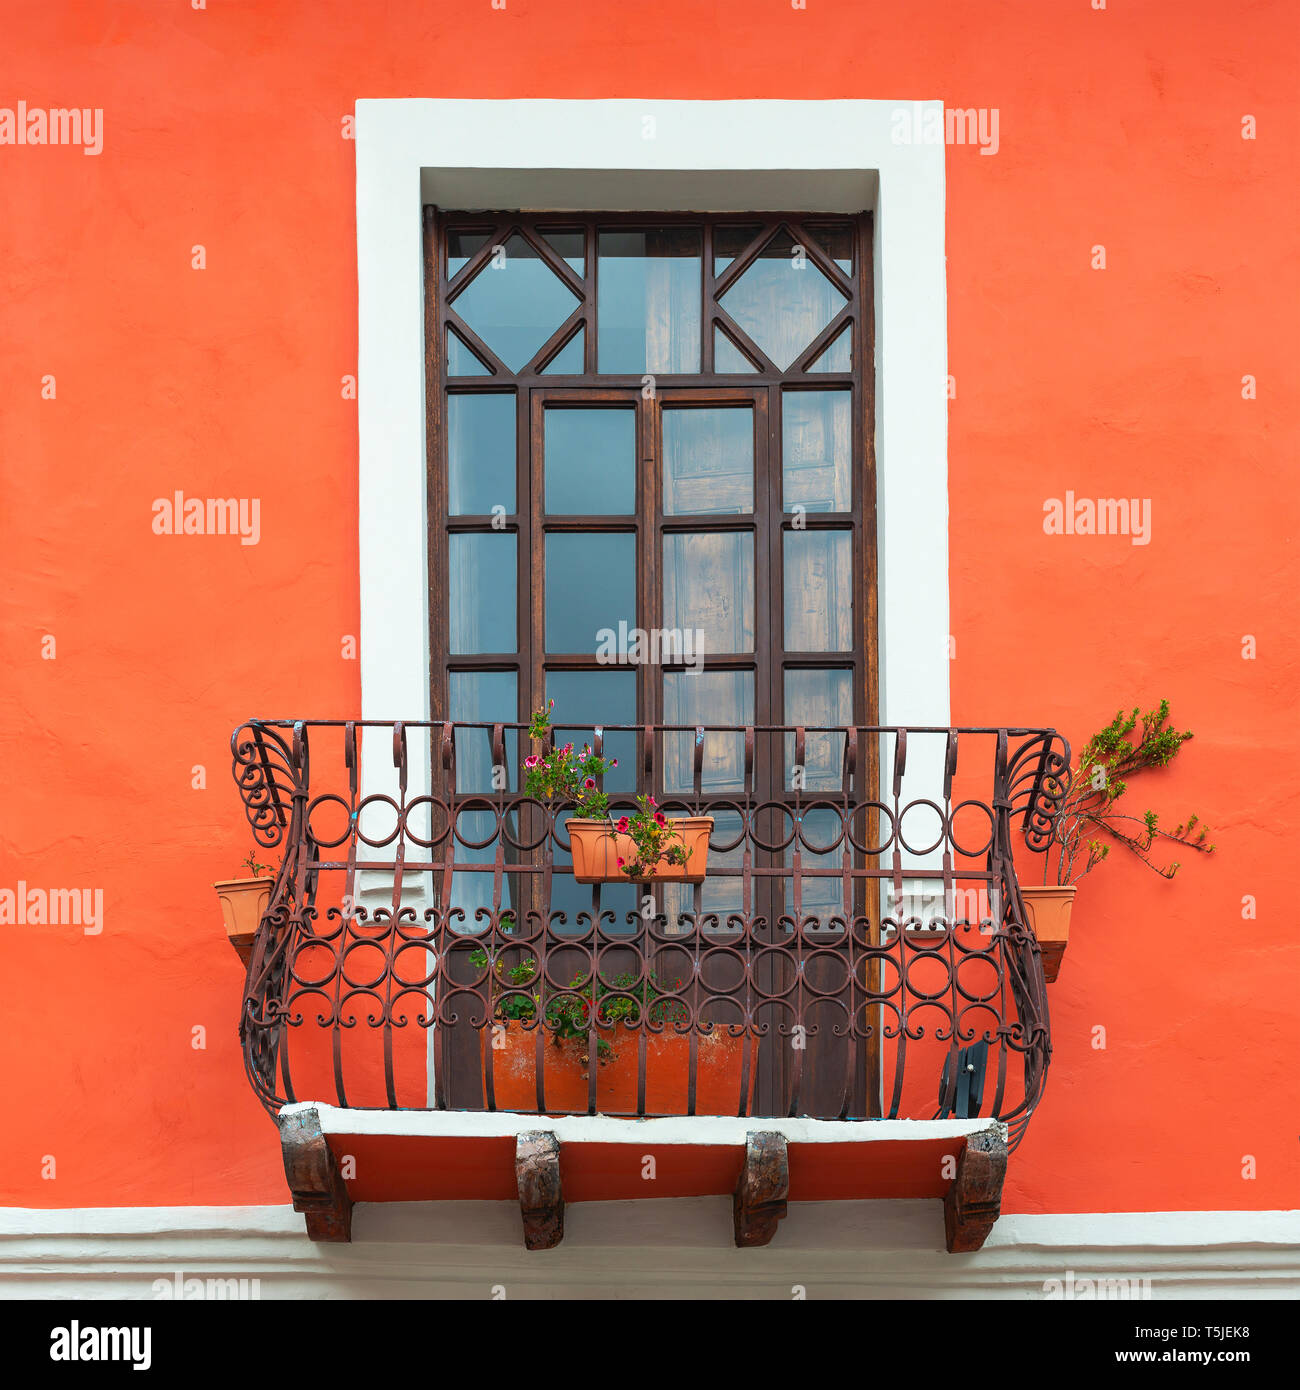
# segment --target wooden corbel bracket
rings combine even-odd
[[[773,1239],[779,1220],[786,1215],[789,1186],[788,1153],[785,1135],[774,1132],[752,1132],[747,1135],[744,1162],[733,1200],[735,1245],[742,1248],[766,1245]]]
[[[285,1172],[295,1211],[305,1214],[308,1237],[320,1242],[350,1242],[352,1202],[322,1130],[318,1111],[312,1107],[278,1116]]]
[[[973,1252],[981,1249],[1000,1213],[1000,1205],[1007,1163],[1006,1139],[999,1128],[970,1135],[963,1153],[958,1160],[956,1175],[945,1197],[944,1207],[947,1250],[951,1253]]]
[[[555,1134],[547,1131],[522,1132],[517,1136],[515,1164],[518,1191],[523,1221],[525,1249],[544,1250],[553,1248],[561,1242],[564,1232],[564,1203],[560,1170],[560,1144]]]

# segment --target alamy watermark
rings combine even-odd
[[[941,881],[921,880],[905,885],[900,896],[888,891],[885,916],[892,923],[905,925],[908,930],[936,930],[944,926],[978,926],[988,935],[1002,924],[1004,899],[1000,889],[977,883],[967,885],[955,884],[945,888]]]
[[[159,535],[239,535],[241,545],[257,545],[260,539],[260,498],[188,498],[179,490],[170,498],[156,498],[152,504],[152,531]]]
[[[67,1325],[57,1326],[50,1331],[50,1357],[51,1361],[88,1362],[131,1362],[133,1370],[148,1370],[151,1365],[151,1328],[130,1326],[111,1327],[83,1326],[75,1319]]]
[[[1145,546],[1151,541],[1152,503],[1150,498],[1076,498],[1073,490],[1067,490],[1063,499],[1050,497],[1043,502],[1043,531],[1049,535],[1129,535],[1134,546]]]
[[[1000,148],[1000,108],[939,108],[929,103],[914,102],[891,111],[891,142],[896,145],[977,145],[981,155],[994,156]]]
[[[654,629],[630,628],[626,620],[620,620],[616,628],[602,628],[597,631],[596,660],[602,665],[683,665],[697,675],[703,670],[706,652],[705,634],[702,629]]]
[[[256,1277],[186,1277],[180,1269],[170,1276],[156,1279],[152,1282],[153,1297],[157,1300],[188,1301],[255,1301],[261,1299],[261,1280]]]
[[[0,145],[80,145],[85,155],[97,157],[103,150],[103,108],[52,108],[30,107],[21,99],[14,107],[0,107]]]
[[[104,889],[48,888],[29,887],[25,880],[19,880],[15,888],[0,888],[0,925],[65,926],[79,926],[85,935],[98,935],[103,931],[104,919],[103,903]]]
[[[1066,1269],[1063,1278],[1049,1278],[1043,1282],[1043,1297],[1054,1301],[1151,1300],[1152,1282],[1150,1278],[1132,1275],[1124,1276],[1093,1277],[1077,1275],[1074,1271]]]

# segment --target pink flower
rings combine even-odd
[[[660,811],[656,811],[654,818],[656,823],[661,827],[667,826],[667,817]]]
[[[647,799],[649,805],[654,806],[658,804],[655,799],[651,794]]]
[[[524,764],[526,768],[531,768],[535,767],[539,764],[540,760],[539,756],[534,754],[525,759]]]
[[[617,759],[613,759],[611,765],[612,766],[616,768],[618,764]]]
[[[617,864],[620,868],[624,867],[625,862],[622,857],[618,857]]]
[[[629,819],[625,816],[618,821],[616,828],[619,833],[627,833],[629,828]],[[620,860],[620,864],[623,862]]]
[[[589,777],[584,780],[584,787],[588,789],[594,789],[596,786],[595,778]]]

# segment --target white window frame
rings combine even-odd
[[[572,211],[758,211],[792,208],[837,212],[874,211],[874,265],[880,708],[883,724],[949,725],[949,611],[947,545],[947,396],[944,145],[900,142],[900,134],[942,112],[942,102],[872,101],[450,100],[386,99],[356,102],[361,693],[363,719],[428,719],[430,687],[422,206],[549,209]],[[941,777],[942,748],[909,760],[907,787],[934,787]],[[425,740],[411,740],[413,786],[427,777]],[[392,769],[363,767],[364,792],[386,790]]]

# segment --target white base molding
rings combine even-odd
[[[354,1210],[351,1245],[311,1243],[292,1207],[0,1209],[0,1297],[50,1299],[205,1297],[313,1298],[660,1298],[664,1299],[1007,1298],[1295,1299],[1300,1296],[1300,1212],[1185,1212],[1002,1216],[980,1252],[953,1256],[944,1251],[941,1201],[804,1202],[782,1223],[771,1245],[747,1250],[732,1246],[732,1203],[724,1197],[578,1203],[565,1212],[565,1242],[550,1251],[526,1251],[520,1243],[518,1202],[359,1203]]]

